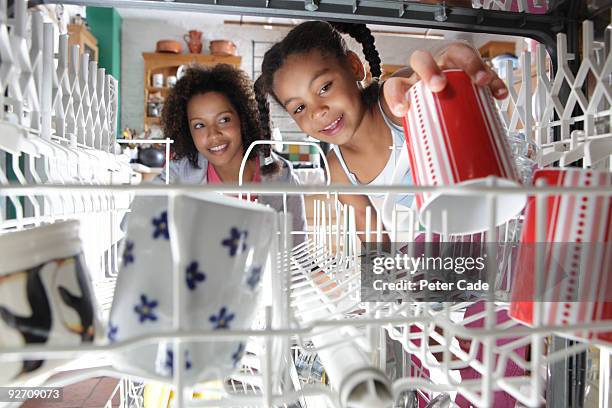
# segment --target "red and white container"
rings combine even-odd
[[[533,182],[544,180],[547,185],[568,187],[609,186],[610,194],[606,196],[593,196],[574,194],[551,195],[546,200],[545,243],[537,242],[536,235],[538,223],[535,198],[530,198],[527,208],[524,228],[513,280],[510,314],[514,319],[530,325],[534,324],[534,301],[543,301],[542,308],[541,324],[563,326],[612,320],[612,173],[604,171],[595,171],[584,169],[542,169],[535,172]],[[581,339],[597,339],[612,343],[612,331],[596,333],[590,330],[576,330],[564,335]],[[538,274],[535,267],[538,250],[544,251],[543,270]],[[541,295],[536,294],[536,279],[542,275]]]
[[[486,185],[490,176],[497,177],[496,184],[500,186],[518,186],[520,179],[489,88],[476,86],[467,74],[459,70],[449,70],[445,72],[448,83],[442,92],[433,92],[422,82],[418,82],[409,91],[410,109],[404,120],[404,126],[413,181],[416,186],[434,186],[460,184],[465,185]],[[485,195],[456,195],[436,193],[417,194],[416,203],[419,210],[421,223],[426,225],[426,212],[431,212],[429,228],[438,233],[467,234],[485,231],[488,227],[488,203]],[[500,225],[517,215],[524,207],[527,197],[523,194],[502,195],[497,202],[496,225]]]

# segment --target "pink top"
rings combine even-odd
[[[207,171],[207,180],[209,184],[220,184],[224,182],[221,179],[210,162],[208,162]],[[255,172],[253,176],[252,183],[260,183],[261,181],[260,164],[259,157],[256,157],[256,161]],[[256,195],[251,194],[250,198],[253,202],[257,199]]]

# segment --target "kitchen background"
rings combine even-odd
[[[190,30],[199,31],[201,36],[201,52],[196,52],[199,63],[210,64],[225,62],[238,66],[252,77],[257,77],[264,52],[302,20],[155,10],[46,5],[41,7],[51,19],[55,20],[59,30],[67,30],[73,33],[71,41],[92,54],[107,71],[118,79],[120,84],[120,108],[118,137],[141,139],[164,139],[158,124],[168,84],[168,77],[175,77],[177,69],[195,58],[184,39]],[[435,49],[445,41],[460,40],[466,41],[477,47],[488,60],[510,58],[520,53],[528,44],[524,39],[517,37],[378,25],[371,25],[383,66],[383,78],[404,65],[415,49]],[[163,170],[164,144],[122,144],[123,148],[132,158],[135,170],[141,173],[145,180],[152,178]],[[279,106],[272,101],[274,136],[286,140],[316,140],[307,138]],[[320,166],[319,156],[312,146],[278,146],[286,157],[294,162],[295,167],[311,168]],[[235,46],[234,57],[211,55],[210,43],[216,40],[230,40]],[[158,41],[172,41],[176,52],[156,53]],[[360,47],[354,40],[347,38],[350,48],[361,55]],[[302,174],[309,181],[308,175]]]

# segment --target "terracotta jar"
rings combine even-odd
[[[187,35],[186,33],[183,37],[189,49],[190,53],[201,53],[202,49],[202,32],[197,30],[190,30]]]

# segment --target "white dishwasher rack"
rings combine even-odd
[[[393,186],[367,189],[344,186],[133,186],[134,178],[126,157],[117,154],[113,140],[117,117],[116,83],[84,55],[79,61],[77,47],[68,51],[66,36],[59,36],[59,55],[51,53],[56,37],[37,12],[28,16],[25,0],[15,1],[15,20],[6,19],[6,4],[0,1],[0,101],[5,109],[0,110],[0,234],[65,219],[81,219],[95,291],[102,310],[108,313],[118,270],[123,233],[120,224],[134,195],[167,195],[171,200],[176,194],[205,191],[282,194],[324,193],[328,200],[314,202],[315,223],[309,228],[307,241],[293,249],[291,236],[305,231],[289,231],[287,219],[281,215],[279,239],[272,252],[276,260],[266,287],[275,302],[261,310],[258,325],[250,331],[161,333],[128,342],[71,348],[31,347],[1,350],[0,362],[24,358],[80,357],[75,363],[76,372],[58,374],[49,385],[65,385],[103,374],[121,379],[117,387],[122,407],[143,406],[142,389],[150,379],[127,377],[108,366],[106,355],[121,347],[168,338],[209,341],[231,336],[250,339],[242,369],[220,387],[205,383],[198,391],[217,394],[215,400],[192,400],[186,391],[177,393],[174,406],[229,406],[234,407],[279,406],[338,407],[346,403],[345,384],[316,384],[316,374],[306,382],[293,363],[318,353],[326,371],[333,371],[333,351],[346,346],[367,359],[368,366],[385,377],[393,398],[404,408],[417,398],[429,401],[439,395],[460,393],[476,407],[493,406],[495,390],[504,390],[525,406],[541,405],[549,369],[554,363],[587,351],[599,354],[600,367],[591,384],[598,387],[597,406],[610,407],[610,347],[603,344],[579,342],[560,350],[549,348],[551,335],[565,336],[579,326],[528,328],[510,320],[499,324],[495,314],[509,307],[503,296],[464,319],[463,312],[474,303],[360,303],[359,248],[352,209],[338,204],[339,194],[378,192],[413,192],[439,190],[488,195],[492,207],[512,190],[498,187],[478,188]],[[558,36],[558,71],[552,79],[547,73],[544,47],[537,47],[536,62],[537,87],[532,90],[530,69],[523,69],[520,90],[511,86],[510,98],[497,104],[507,130],[524,133],[540,147],[539,162],[543,166],[559,160],[564,167],[582,158],[583,167],[611,169],[612,61],[610,51],[593,42],[593,23],[583,22],[583,61],[575,78],[568,69],[564,34]],[[490,229],[486,236],[513,243],[516,239],[514,223]],[[574,190],[522,188],[523,192],[533,194],[571,194]],[[510,361],[528,371],[522,376],[506,377],[505,368]],[[591,97],[581,92],[588,74],[597,82]],[[591,331],[612,330],[612,322],[582,324]],[[561,104],[558,97],[564,80],[571,89],[568,103]],[[476,375],[474,379],[458,381],[457,371],[470,367]],[[586,188],[580,194],[612,195],[603,189]],[[501,284],[509,279],[506,261],[500,263]],[[532,358],[526,359],[517,352],[529,344]],[[531,67],[531,54],[522,55],[523,67]],[[514,72],[508,67],[507,83],[514,85]],[[512,333],[512,341],[498,345],[496,341]],[[179,372],[172,383],[183,389]],[[32,29],[29,41],[26,26],[29,17]],[[381,231],[381,226],[368,225],[367,230]],[[560,139],[555,141],[552,130],[559,129]],[[476,320],[484,320],[480,328],[472,327]],[[391,227],[390,235],[395,236],[401,231]],[[585,130],[571,130],[579,122]],[[405,231],[411,241],[416,231]],[[454,241],[454,237],[444,236],[443,241]],[[573,116],[576,105],[582,113]]]
[[[409,390],[416,390],[427,398],[443,393],[461,393],[476,406],[492,406],[494,390],[504,390],[526,406],[536,406],[542,402],[546,367],[568,356],[584,352],[590,344],[580,342],[560,352],[546,351],[545,340],[552,333],[562,336],[582,327],[595,331],[612,329],[612,322],[568,326],[548,326],[537,329],[521,326],[511,320],[501,323],[497,322],[495,313],[508,307],[506,302],[487,302],[481,311],[464,320],[460,317],[469,303],[381,302],[370,304],[360,303],[360,275],[352,208],[333,206],[328,202],[316,202],[314,232],[307,241],[291,250],[289,230],[280,230],[277,248],[273,249],[278,261],[268,282],[274,303],[263,311],[259,327],[249,331],[203,331],[167,333],[110,345],[84,346],[74,349],[43,347],[28,347],[21,349],[5,349],[0,355],[0,360],[28,357],[60,358],[68,354],[74,357],[103,356],[119,348],[162,339],[174,339],[211,341],[217,338],[239,337],[251,339],[242,371],[227,382],[219,398],[212,401],[190,400],[184,395],[177,396],[177,406],[288,406],[300,398],[316,407],[324,401],[332,407],[342,406],[339,390],[321,385],[300,384],[290,357],[295,354],[295,345],[324,354],[326,349],[347,345],[368,356],[370,366],[384,373],[390,356],[385,333],[404,348],[399,358],[417,357],[422,364],[404,364],[402,376],[390,375],[394,399]],[[247,187],[187,186],[106,187],[106,191],[149,195],[170,194],[170,200],[176,194],[199,191],[244,192],[279,194],[329,192],[333,203],[334,195],[356,191],[354,187],[288,187],[256,185]],[[55,186],[10,186],[2,189],[2,195],[25,195],[33,189],[50,196],[99,188]],[[122,374],[105,365],[62,377],[52,384],[64,385],[92,376],[107,375],[122,378]],[[610,367],[602,363],[599,381],[600,390],[610,390]],[[527,370],[527,375],[504,377],[505,365],[510,361]],[[472,367],[482,377],[458,382],[456,370]],[[523,188],[525,192],[542,195],[573,192],[557,188]],[[609,361],[611,349],[603,344],[592,343],[599,348],[601,361]],[[515,351],[527,345],[531,346],[531,358],[526,360]],[[319,337],[336,339],[334,343],[309,345],[310,340]],[[125,391],[149,379],[139,378],[120,385]],[[388,187],[393,191],[418,192],[427,188],[407,187]],[[590,194],[611,196],[612,192],[591,188]],[[507,188],[489,189],[500,197],[510,192]],[[497,346],[496,339],[512,336],[512,342]],[[609,393],[602,391],[600,403],[604,406],[609,403]],[[470,327],[469,323],[484,318],[484,324],[479,328]],[[348,219],[347,223],[330,223],[330,209],[336,220]],[[321,360],[326,370],[338,362],[332,360]],[[477,346],[482,348],[484,359],[475,358]],[[468,351],[459,346],[458,339],[469,342]],[[339,245],[335,254],[328,248],[335,243]],[[174,383],[182,381],[177,374]],[[458,190],[449,186],[446,190]]]

